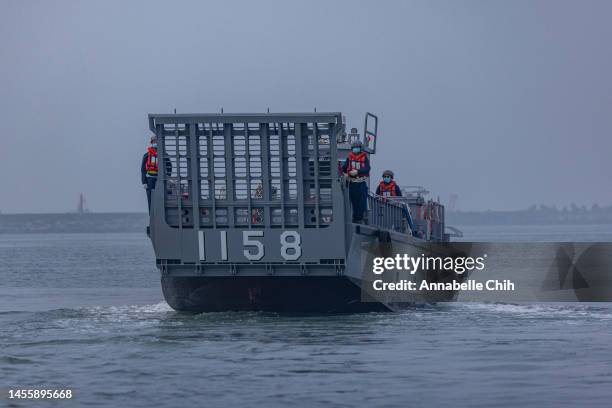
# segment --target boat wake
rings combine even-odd
[[[570,319],[574,318],[579,319],[589,318],[598,319],[612,319],[612,303],[599,303],[596,305],[581,303],[522,303],[518,304],[506,303],[456,303],[449,306],[452,309],[459,311],[482,313],[501,315],[514,315],[527,318],[531,317],[536,318],[549,317],[553,318],[556,317],[566,319]]]

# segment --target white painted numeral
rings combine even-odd
[[[228,259],[227,244],[227,232],[225,231],[220,231],[221,247],[221,259],[225,261],[229,260]]]
[[[286,260],[293,261],[299,259],[301,256],[301,238],[300,234],[296,231],[285,231],[280,235],[281,251],[281,256]],[[288,239],[290,236],[292,239],[290,242]]]
[[[249,230],[243,232],[243,245],[246,249],[242,250],[245,258],[251,261],[257,261],[262,259],[265,254],[265,248],[262,242],[256,239],[264,237],[264,230]],[[280,242],[281,246],[280,251],[282,258],[288,261],[294,261],[299,259],[302,255],[301,242],[301,235],[296,231],[284,231],[280,236]],[[228,254],[227,231],[220,231],[221,259],[227,262],[228,258]],[[205,260],[204,245],[204,233],[199,233],[199,248],[200,260]]]
[[[243,250],[243,254],[248,260],[255,261],[262,259],[264,256],[264,245],[259,241],[250,238],[257,237],[264,237],[264,232],[260,230],[255,231],[243,231],[243,246],[247,247],[248,246],[255,247],[257,252],[253,253],[248,249]]]
[[[198,231],[199,254],[199,260],[201,261],[205,260],[205,251],[204,232],[202,231]]]

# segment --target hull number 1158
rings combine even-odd
[[[259,239],[264,237],[264,231],[260,230],[245,230],[242,235],[243,256],[250,261],[257,261],[262,259],[265,255],[266,249],[264,245]],[[285,260],[290,261],[298,260],[302,256],[301,239],[300,234],[296,231],[284,231],[280,236],[279,249],[281,257]],[[220,231],[220,240],[221,260],[228,261],[228,252],[227,231]],[[205,260],[204,245],[204,238],[203,231],[199,231],[199,256],[200,260]]]

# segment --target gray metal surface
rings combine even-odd
[[[348,153],[351,139],[361,137],[356,132],[346,133],[341,113],[317,113],[229,114],[149,114],[150,129],[157,135],[159,163],[172,163],[172,172],[160,165],[158,182],[152,198],[150,232],[159,268],[164,275],[181,276],[336,276],[345,274],[357,227],[349,222],[351,210],[340,165]],[[420,241],[411,237],[402,213],[402,205],[370,194],[368,202],[371,230],[392,232],[411,243]],[[367,114],[364,135],[371,141],[370,150],[375,152],[378,122],[377,116]]]
[[[165,166],[160,166],[158,185],[153,195],[151,215],[151,236],[161,271],[184,269],[185,273],[243,274],[322,273],[337,274],[346,257],[345,213],[346,209],[337,162],[337,135],[343,131],[340,113],[306,113],[302,114],[175,114],[149,115],[150,126],[158,138],[160,162],[172,162],[172,172],[167,174]]]
[[[368,202],[369,214],[368,219],[370,224],[384,230],[390,230],[405,233],[409,233],[409,226],[403,212],[402,204],[393,201],[386,198],[370,194],[368,197]]]

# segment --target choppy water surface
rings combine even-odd
[[[0,390],[4,399],[8,388],[71,388],[75,395],[74,400],[56,405],[74,406],[287,406],[426,406],[478,406],[609,407],[612,400],[612,304],[504,304],[460,303],[418,308],[395,314],[370,314],[339,316],[288,316],[258,313],[223,313],[188,315],[173,312],[162,300],[149,242],[140,234],[0,234]],[[15,406],[30,406],[30,402],[20,402]]]

